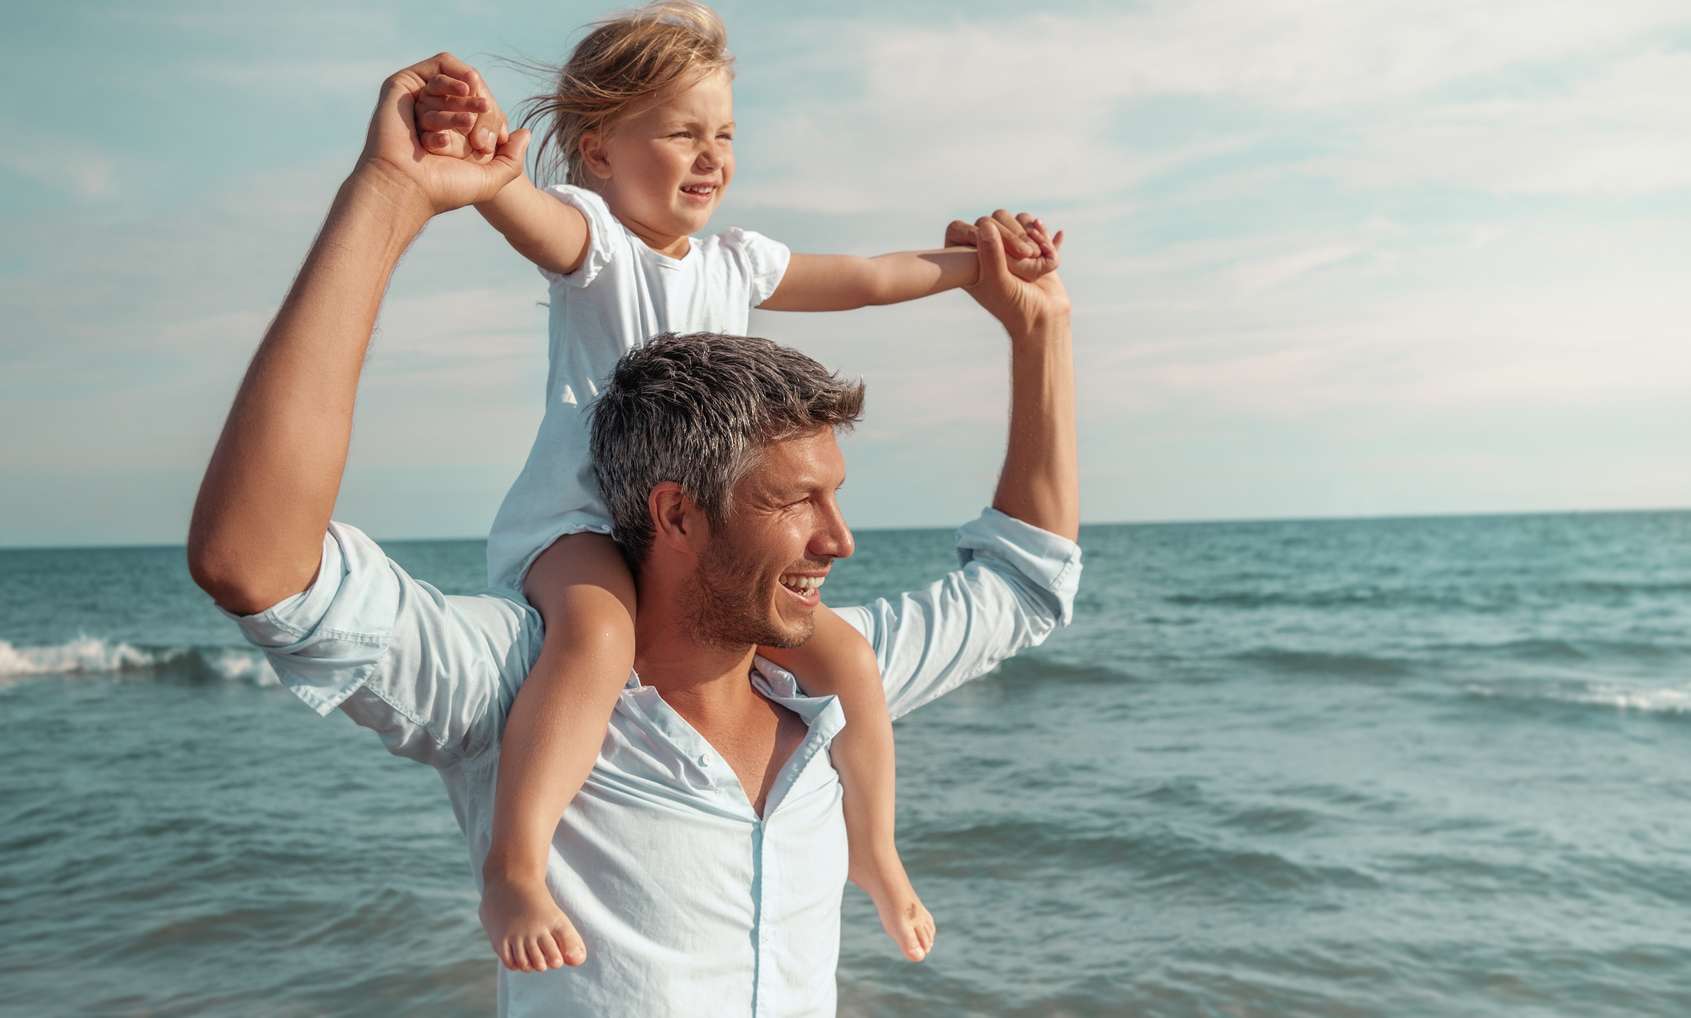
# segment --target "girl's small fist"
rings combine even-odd
[[[468,71],[469,80],[444,74],[435,74],[415,101],[414,116],[419,143],[429,152],[484,163],[491,160],[497,147],[507,139],[508,131],[504,116],[475,72]]]

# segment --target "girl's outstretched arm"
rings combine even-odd
[[[559,274],[570,274],[580,267],[588,248],[589,230],[587,219],[579,210],[540,191],[524,175],[520,175],[489,201],[477,204],[476,208],[490,224],[502,234],[516,251],[542,269]]]
[[[974,284],[978,275],[978,258],[972,246],[933,250],[896,252],[868,258],[855,256],[794,254],[778,288],[759,308],[780,311],[835,311],[903,302]],[[1015,250],[1006,249],[1012,273],[1029,281],[1057,269],[1057,249],[1040,228],[1027,228],[1025,239],[1006,241],[1020,246]]]
[[[780,283],[774,293],[758,307],[764,310],[791,311],[836,311],[903,302],[973,284],[977,275],[976,256],[971,248],[898,252],[870,258],[836,255],[793,254]]]

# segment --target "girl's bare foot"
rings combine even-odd
[[[911,962],[922,962],[931,950],[936,935],[936,925],[931,915],[911,888],[909,897],[895,896],[875,901],[884,929]]]
[[[937,932],[935,921],[918,897],[894,849],[877,853],[877,862],[853,860],[851,878],[868,893],[875,905],[885,932],[911,962],[922,962],[931,951]]]
[[[479,912],[481,922],[495,952],[506,967],[515,971],[534,972],[582,964],[586,958],[585,945],[570,921],[557,905],[544,881],[524,881],[505,876],[484,873],[484,887]]]

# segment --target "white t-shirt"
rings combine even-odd
[[[622,355],[660,333],[709,331],[741,336],[747,332],[750,310],[770,297],[781,280],[791,257],[788,247],[757,233],[733,228],[711,237],[690,239],[688,254],[678,260],[653,250],[618,221],[600,196],[584,188],[559,184],[546,192],[581,211],[589,224],[588,248],[581,266],[567,276],[541,270],[550,283],[549,354],[545,412],[527,462],[500,507],[487,543],[489,582],[493,587],[520,590],[522,578],[537,555],[563,534],[588,531],[609,534],[612,528],[590,463],[588,407]]]

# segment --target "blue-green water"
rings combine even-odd
[[[1691,512],[1087,528],[1086,571],[1074,628],[899,724],[901,840],[911,872],[942,929],[936,952],[922,967],[899,962],[858,891],[848,890],[840,978],[842,1015],[1686,1015],[1691,1005]],[[287,695],[188,581],[179,548],[0,552],[0,1013],[21,1015],[490,1014],[495,970],[476,925],[468,862],[437,779],[338,716],[321,721]],[[828,586],[836,604],[917,584],[951,565],[948,532],[866,532]],[[483,562],[479,541],[391,544],[406,567],[450,590],[477,587]]]

